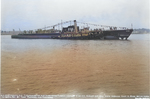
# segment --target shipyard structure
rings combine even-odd
[[[31,29],[31,31],[24,31],[24,32],[17,35],[13,35],[11,36],[12,38],[23,39],[68,39],[79,40],[83,40],[100,39],[123,39],[127,40],[127,39],[130,35],[132,33],[133,29],[128,29],[125,27],[121,27],[109,26],[101,25],[86,23],[78,22],[75,20],[71,21],[67,21],[62,23],[62,22],[55,25],[46,27],[45,28],[37,29],[34,33]],[[65,23],[69,23],[67,22],[73,23],[73,25],[70,24],[69,26],[65,27],[61,26]],[[85,26],[81,28],[76,24],[78,23],[85,24],[88,26]],[[92,30],[88,25],[91,25],[98,27]],[[61,27],[61,29],[55,29],[56,25],[57,26]],[[52,28],[50,29],[45,29],[47,28]]]

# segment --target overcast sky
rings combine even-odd
[[[49,26],[54,25],[61,22],[61,19],[64,23],[64,21],[75,20],[82,22],[93,23],[104,25],[121,26],[130,27],[132,22],[134,28],[150,28],[149,24],[150,18],[149,19],[150,9],[150,1],[148,0],[1,0],[1,29],[4,30],[11,30],[16,29],[14,30],[19,30],[19,28],[22,30],[29,30],[34,29],[41,28],[45,26]]]

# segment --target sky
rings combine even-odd
[[[1,0],[1,30],[8,31],[12,31],[13,29],[17,31],[20,29],[21,30],[33,30],[47,26],[51,26],[61,22],[62,21],[63,22],[71,20],[77,20],[77,22],[83,22],[96,24],[121,27],[126,27],[130,28],[132,23],[133,24],[133,28],[150,28],[150,6],[150,0]]]

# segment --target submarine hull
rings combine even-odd
[[[125,30],[107,30],[100,32],[97,31],[90,33],[89,32],[87,36],[81,36],[83,35],[79,36],[68,36],[67,34],[63,33],[46,33],[30,34],[24,34],[12,35],[11,38],[22,39],[76,39],[80,40],[80,39],[82,40],[87,39],[91,40],[89,39],[121,39],[119,38],[124,39],[126,39],[130,36],[133,31],[133,29],[129,29]],[[81,34],[80,32],[79,34]]]

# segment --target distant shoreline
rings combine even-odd
[[[150,34],[150,33],[131,33],[134,34]]]
[[[20,33],[1,33],[1,35],[18,35]],[[131,34],[150,34],[150,32],[148,33],[134,33],[134,32]]]
[[[147,29],[144,28],[140,29],[134,29],[132,33],[133,34],[149,34],[150,33],[150,29]],[[17,35],[21,33],[23,33],[23,31],[1,31],[1,35]]]
[[[24,33],[21,31],[1,31],[1,35],[18,35],[20,33]]]

